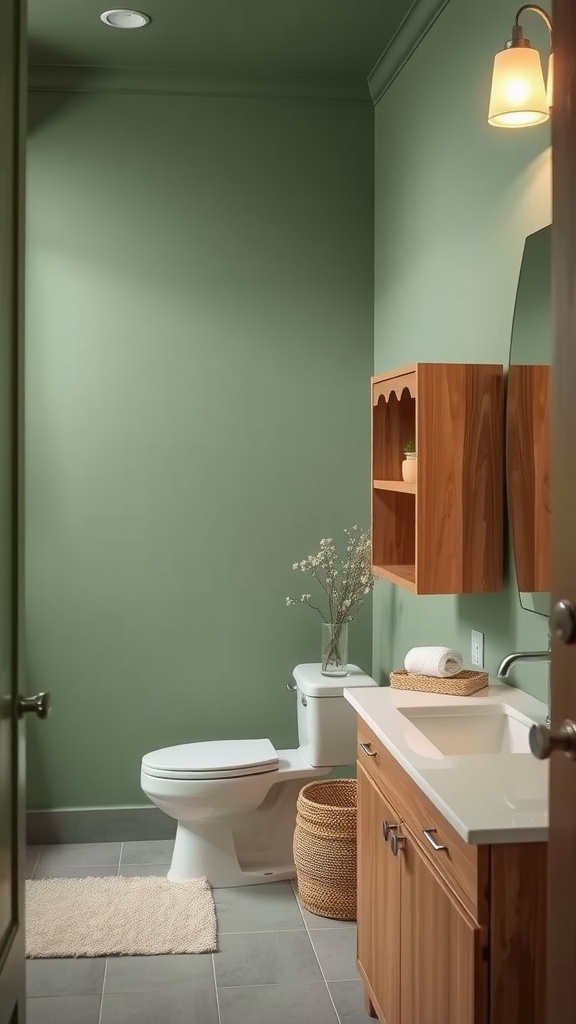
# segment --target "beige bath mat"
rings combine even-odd
[[[26,930],[27,956],[31,958],[92,957],[115,955],[142,955],[204,953],[216,951],[216,918],[213,897],[206,878],[177,882],[161,877],[115,877],[32,880],[26,882]]]

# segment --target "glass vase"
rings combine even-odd
[[[322,651],[321,674],[328,676],[346,676],[348,672],[348,622],[340,625],[331,623],[322,623]]]

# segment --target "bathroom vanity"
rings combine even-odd
[[[386,1024],[539,1024],[544,1018],[547,826],[547,765],[528,754],[528,728],[546,717],[544,704],[509,686],[492,686],[471,697],[461,698],[384,688],[346,694],[358,714],[358,965],[364,984],[369,1012]]]

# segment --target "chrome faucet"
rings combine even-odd
[[[509,654],[502,661],[498,669],[497,676],[501,679],[506,679],[512,667],[519,662],[550,662],[551,653],[550,648],[550,637],[548,650],[544,651],[520,652]],[[550,677],[548,674],[548,712],[546,722],[549,726],[551,720],[550,717]]]

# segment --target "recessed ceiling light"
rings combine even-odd
[[[145,27],[151,20],[149,16],[141,12],[128,9],[113,9],[102,13],[100,18],[107,26],[120,29],[133,29]]]

